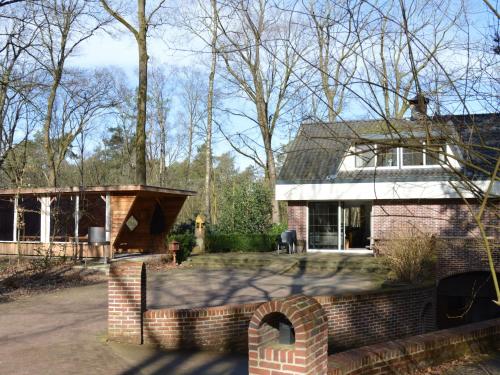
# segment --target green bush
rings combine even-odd
[[[186,260],[190,255],[192,250],[196,243],[194,232],[194,221],[190,221],[188,222],[182,223],[175,225],[172,229],[170,233],[167,237],[167,244],[174,240],[180,242],[180,248],[176,255],[178,264]]]
[[[181,234],[172,234],[167,237],[168,243],[174,240],[180,242],[180,248],[176,255],[177,263],[180,263],[186,260],[190,255],[192,250],[195,245],[195,239],[194,234],[190,233],[183,233]]]
[[[206,238],[208,252],[212,253],[225,252],[265,252],[274,250],[276,245],[276,235],[270,234],[227,234],[209,233]]]
[[[271,195],[268,188],[262,183],[255,182],[236,185],[230,189],[226,189],[220,199],[220,212],[216,224],[212,226],[212,230],[219,233],[230,233],[247,234],[251,235],[259,233],[264,234],[268,233],[271,227]]]

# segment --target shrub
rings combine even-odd
[[[415,230],[408,233],[394,233],[388,241],[384,243],[383,249],[384,259],[391,271],[393,278],[398,281],[413,283],[425,280],[433,274],[435,262],[434,237],[426,233],[419,233]]]
[[[180,248],[176,255],[177,263],[180,263],[187,259],[190,255],[192,250],[196,243],[194,232],[194,221],[190,221],[185,223],[181,223],[173,227],[170,233],[167,237],[167,243],[168,243],[174,240],[180,242]]]
[[[211,230],[221,233],[235,233],[248,234],[252,235],[258,233],[264,234],[268,232],[271,227],[271,195],[268,188],[263,184],[259,182],[253,182],[233,186],[233,188],[224,190],[220,200],[220,209],[217,224],[212,226]]]
[[[179,234],[170,234],[167,238],[167,243],[168,243],[174,240],[180,242],[180,248],[176,255],[177,264],[186,260],[190,255],[192,250],[195,245],[195,238],[193,233],[181,233]]]
[[[276,235],[270,234],[227,234],[209,233],[206,238],[207,244],[207,251],[211,253],[224,252],[263,252],[275,250],[276,239]]]

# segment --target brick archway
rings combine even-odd
[[[248,331],[249,349],[249,374],[271,374],[274,369],[283,374],[326,374],[327,368],[328,342],[328,324],[326,315],[322,307],[315,299],[302,295],[297,295],[281,300],[275,300],[262,304],[255,312],[250,322]],[[295,333],[295,343],[288,345],[278,345],[279,330],[276,323],[285,319],[290,323]]]

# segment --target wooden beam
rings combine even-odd
[[[14,208],[13,217],[13,242],[17,242],[18,232],[18,211],[19,197],[16,195],[14,198]]]

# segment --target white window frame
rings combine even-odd
[[[424,142],[422,142],[422,158],[423,164],[421,165],[404,165],[404,161],[403,154],[404,147],[399,147],[400,158],[399,159],[400,163],[399,167],[402,169],[419,169],[426,168],[424,169],[441,168],[443,164],[437,163],[439,164],[434,164],[428,165],[427,162],[427,144],[424,140]],[[439,153],[440,156],[439,160],[444,163],[444,155],[441,153]]]
[[[372,166],[356,167],[356,159],[359,155],[358,151],[356,149],[357,146],[362,145],[366,145],[364,144],[354,145],[354,169],[359,170],[365,170],[386,169],[398,169],[399,167],[400,161],[400,157],[399,148],[397,147],[393,147],[391,148],[396,148],[396,165],[394,166],[377,166],[378,156],[377,150],[379,146],[379,144],[373,144],[374,156],[374,166]],[[384,146],[385,148],[385,145],[381,145]]]
[[[360,145],[352,146],[351,152],[352,162],[346,163],[347,165],[351,165],[346,167],[347,170],[371,170],[380,169],[384,170],[397,169],[419,169],[437,168],[446,167],[445,162],[445,155],[441,152],[438,154],[440,155],[439,159],[441,163],[428,165],[427,162],[427,151],[426,142],[422,142],[423,149],[422,153],[423,161],[423,165],[404,165],[403,154],[405,147],[392,147],[396,149],[396,166],[377,166],[378,155],[377,151],[379,144],[373,144],[374,156],[374,166],[356,167],[356,159],[359,155],[358,150],[355,148]],[[447,150],[449,145],[445,145],[441,147],[443,147]],[[384,146],[386,145],[379,145]]]

